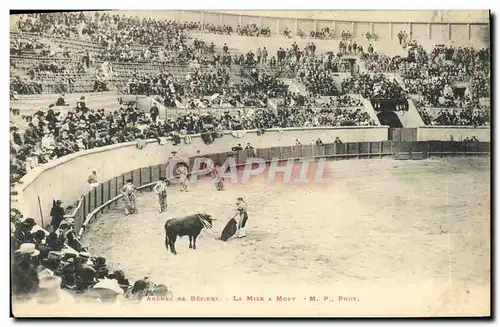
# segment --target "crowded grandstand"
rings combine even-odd
[[[39,166],[76,152],[121,143],[155,139],[177,141],[187,135],[202,134],[207,145],[213,141],[213,137],[226,131],[280,129],[293,127],[354,126],[403,126],[386,112],[406,113],[413,110],[418,113],[411,126],[488,126],[490,122],[490,49],[437,44],[430,47],[420,44],[405,31],[401,31],[394,43],[404,55],[392,56],[377,48],[378,36],[370,32],[356,39],[347,31],[324,27],[309,31],[284,29],[282,36],[263,24],[229,25],[195,21],[181,21],[134,17],[115,13],[86,12],[82,13],[42,13],[22,15],[11,25],[10,48],[10,95],[11,101],[10,184],[18,183],[29,172]],[[119,267],[108,267],[105,258],[91,255],[78,239],[70,213],[74,208],[54,199],[49,226],[40,226],[17,210],[11,211],[12,291],[20,300],[30,301],[46,281],[59,277],[58,288],[72,301],[115,301],[118,294],[131,301],[140,301],[147,296],[173,296],[166,285],[156,283],[147,277],[133,282]],[[234,48],[230,41],[218,43],[206,37],[210,34],[235,37],[291,39],[293,44],[272,49],[260,45],[251,50]],[[104,94],[113,93],[114,102],[107,107],[88,103],[89,94]],[[37,96],[52,94],[48,103],[27,110],[25,105]],[[332,42],[329,49],[316,47],[317,40]],[[147,106],[141,106],[138,97],[148,98]],[[105,296],[99,289],[108,289],[113,296]],[[78,96],[78,101],[67,102],[67,97]]]

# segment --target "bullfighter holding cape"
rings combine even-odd
[[[244,198],[239,197],[236,202],[237,210],[236,214],[232,217],[223,230],[221,236],[221,241],[226,241],[234,235],[236,234],[236,238],[241,238],[246,236],[246,224],[248,219],[247,208],[247,203],[242,199]],[[238,217],[238,219],[235,218]]]

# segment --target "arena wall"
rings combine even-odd
[[[168,142],[161,146],[157,140],[149,140],[143,149],[138,149],[136,142],[123,143],[75,153],[35,168],[22,178],[21,183],[15,187],[17,204],[25,216],[33,217],[37,223],[47,225],[50,220],[49,215],[53,200],[58,199],[62,200],[65,206],[70,205],[88,190],[87,178],[93,168],[97,170],[100,181],[105,181],[135,169],[154,165],[165,164],[174,150],[178,152],[177,157],[191,157],[196,155],[199,149],[201,155],[226,152],[236,145],[249,143],[256,148],[265,148],[294,145],[297,139],[304,144],[308,144],[313,140],[320,138],[326,143],[332,143],[337,136],[344,142],[381,141],[387,141],[388,127],[372,127],[304,128],[270,129],[260,136],[254,131],[238,132],[242,137],[234,137],[230,132],[207,146],[198,135],[192,136],[190,145],[183,144],[175,146]],[[38,203],[40,197],[41,213]]]
[[[459,126],[423,126],[418,128],[417,133],[417,141],[431,141],[435,140],[448,141],[461,141],[465,138],[470,138],[474,136],[481,142],[490,142],[490,127],[481,127]]]

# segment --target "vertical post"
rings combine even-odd
[[[383,157],[382,153],[383,155],[383,141],[378,142],[380,143],[379,157],[381,158]]]
[[[372,151],[372,143],[370,142],[368,142],[368,158],[369,160],[372,156],[371,157]]]
[[[86,201],[86,197],[84,194],[82,201],[83,216],[83,220],[84,222],[87,212]]]
[[[318,29],[317,25],[317,21],[315,18],[314,23],[314,30],[317,31]]]
[[[354,20],[352,23],[352,36],[353,38],[356,37],[355,24]]]
[[[361,158],[360,157],[360,142],[357,142],[356,145],[356,151],[357,159]]]
[[[412,25],[410,21],[408,24],[408,34],[411,35],[412,33]],[[410,38],[411,40],[411,37]]]
[[[241,28],[242,24],[242,15],[239,15],[238,19],[238,23],[240,26]]]
[[[335,36],[336,34],[336,30],[335,32],[336,28],[336,21],[332,21],[332,26],[334,34]]]
[[[101,203],[99,203],[99,206],[103,204],[104,194],[104,184],[102,183],[100,184],[101,188]]]
[[[142,169],[140,168],[138,169],[139,173],[139,183],[141,187],[143,185],[142,178]],[[142,190],[141,188],[141,192],[142,194]]]
[[[431,40],[432,38],[432,30],[431,25],[430,23],[426,24],[428,25],[428,39]]]
[[[298,33],[298,28],[299,30],[298,25],[298,20],[296,17],[295,22],[295,32],[294,32],[296,36]]]
[[[389,22],[389,36],[392,41],[393,38],[393,29],[392,22]]]
[[[111,200],[112,196],[111,198],[111,180],[108,180],[108,201]],[[108,209],[110,209],[110,205],[108,205]]]
[[[92,195],[90,191],[88,194],[89,195],[88,199],[89,197],[88,206],[88,212],[90,213],[92,210],[93,209],[91,205],[92,204],[91,197]]]
[[[280,35],[280,23],[279,18],[276,18],[277,22],[276,27],[276,31],[277,35]]]
[[[448,36],[448,40],[451,40],[452,39],[451,32],[451,24],[447,24],[448,30],[448,34],[447,32]]]
[[[259,16],[258,18],[259,20],[258,19],[259,28],[262,28],[262,16]]]
[[[116,177],[115,180],[115,195],[113,196],[117,196],[119,192],[118,187],[118,177]],[[115,201],[115,206],[117,205],[117,201]],[[124,175],[122,175],[123,180],[124,179]]]
[[[468,32],[468,39],[470,42],[471,38],[471,24],[467,24]]]
[[[221,14],[223,13],[219,14],[219,24],[222,25],[223,25],[223,14]]]
[[[370,32],[372,35],[374,31],[373,26],[373,22],[370,22]]]
[[[38,195],[38,200],[40,215],[42,228],[44,228],[47,226],[44,226],[44,222],[43,215],[42,207],[40,198]]]

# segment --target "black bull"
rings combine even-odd
[[[189,236],[189,248],[196,249],[196,240],[202,229],[206,227],[211,228],[213,220],[210,215],[206,214],[196,214],[180,218],[176,218],[170,219],[166,222],[164,227],[166,235],[165,240],[165,245],[168,251],[170,245],[170,249],[173,254],[177,254],[175,247],[175,243],[177,236],[181,237],[187,235]]]

